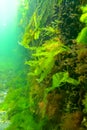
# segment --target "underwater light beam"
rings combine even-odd
[[[8,24],[16,17],[18,5],[18,0],[0,0],[0,26],[3,25],[1,26],[6,26]]]
[[[11,55],[10,53],[15,46],[16,46],[16,41],[15,43],[16,39],[16,31],[17,21],[18,5],[20,0],[0,0],[0,57],[2,56]]]

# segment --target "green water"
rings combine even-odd
[[[18,32],[19,30],[17,20],[18,19],[17,14],[18,16],[17,7],[17,0],[2,0],[4,1],[0,2],[0,7],[1,5],[0,10],[0,64],[2,64],[2,61],[5,65],[5,62],[9,64],[16,64],[15,66],[19,65],[21,61],[21,59],[23,60],[22,54],[21,52],[22,48],[21,50],[22,46],[21,48],[19,44],[18,46],[18,40],[19,36]]]
[[[4,100],[8,90],[7,88],[8,86],[7,87],[7,82],[9,82],[12,78],[16,72],[15,72],[19,67],[21,68],[20,64],[23,62],[23,57],[21,53],[22,49],[23,48],[18,45],[18,33],[17,16],[17,0],[2,0],[4,1],[0,1],[0,107],[1,105],[1,104]],[[4,121],[2,120],[3,114],[4,116],[6,112],[1,109],[0,110],[0,130],[4,130],[4,128],[8,125],[8,121]]]

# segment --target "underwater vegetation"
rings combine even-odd
[[[82,10],[82,14],[80,18],[80,21],[86,24],[85,25],[84,27],[79,34],[77,38],[77,42],[79,43],[86,44],[87,46],[87,36],[86,38],[87,34],[87,4],[86,6],[81,8]]]
[[[31,10],[31,5],[33,8],[34,0],[26,0],[24,7],[20,5],[21,22],[21,26],[23,29],[20,35],[21,36],[21,44],[30,54],[26,56],[25,66],[23,70],[15,75],[12,80],[8,84],[10,89],[9,90],[7,96],[3,105],[3,109],[7,109],[7,117],[10,121],[10,125],[6,130],[87,130],[87,40],[86,36],[87,32],[87,3],[83,0],[77,0],[79,1],[71,0],[49,0],[37,0],[34,7],[34,10]],[[30,16],[29,11],[32,12]],[[23,11],[25,15],[23,15]]]

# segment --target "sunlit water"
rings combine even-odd
[[[18,44],[18,34],[17,17],[17,0],[1,0],[0,3],[0,106],[1,104],[4,100],[7,93],[7,87],[6,85],[9,80],[11,80],[11,77],[17,68],[18,67],[19,67],[23,59],[23,58],[21,54],[21,48]],[[0,130],[4,130],[8,125],[10,123],[6,120],[5,122],[2,117],[7,113],[1,109],[0,110]]]

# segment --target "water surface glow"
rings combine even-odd
[[[14,55],[14,50],[17,46],[17,14],[18,4],[18,0],[4,0],[0,1],[0,58],[1,60],[3,56],[4,58],[5,59],[13,57],[11,56]]]

